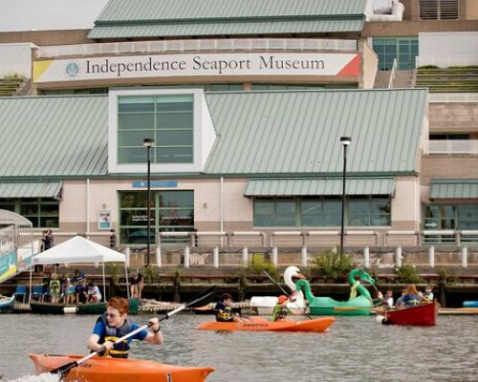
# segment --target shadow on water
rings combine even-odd
[[[165,341],[162,347],[136,342],[132,344],[133,357],[184,366],[213,366],[217,370],[206,380],[210,382],[274,382],[295,381],[299,382],[326,381],[400,381],[407,382],[430,381],[476,381],[478,373],[478,339],[476,335],[477,317],[439,317],[437,326],[429,328],[383,326],[377,323],[374,317],[338,317],[336,322],[327,333],[218,332],[193,330],[201,322],[212,320],[213,316],[199,316],[183,314],[175,316],[162,324]],[[86,354],[86,341],[93,327],[96,317],[72,316],[3,315],[0,319],[2,342],[0,349],[0,374],[17,382],[57,382],[57,379],[42,379],[32,376],[34,369],[28,357],[28,353]],[[146,323],[149,317],[144,315],[134,318],[141,324]]]

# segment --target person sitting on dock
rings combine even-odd
[[[400,301],[400,305],[399,306],[397,301],[397,308],[406,308],[420,305],[424,302],[426,303],[429,301],[421,295],[418,291],[415,284],[409,284],[407,288],[407,292],[403,297],[402,301]]]
[[[119,344],[114,344],[115,341],[124,336],[139,328],[138,324],[133,322],[129,316],[129,305],[127,299],[119,297],[113,297],[108,300],[106,313],[98,318],[92,333],[87,343],[87,347],[94,352],[100,352],[104,346],[107,350],[100,356],[108,356],[116,358],[127,358],[129,354],[130,344],[133,339],[159,345],[163,343],[160,324],[158,319],[154,318],[149,321],[152,331],[143,330]]]
[[[51,303],[56,303],[60,296],[61,288],[61,283],[59,279],[58,278],[57,274],[52,274],[52,275],[49,287],[49,292],[51,299]]]
[[[286,304],[289,302],[289,298],[285,295],[281,295],[280,297],[279,295],[278,301],[273,310],[272,317],[273,322],[287,321],[289,320],[285,317],[289,314],[292,314],[291,310],[287,308]]]
[[[88,288],[87,292],[88,298],[87,302],[98,303],[101,301],[102,297],[102,295],[98,287],[91,282],[89,283],[88,284]]]
[[[238,311],[232,307],[233,303],[233,300],[231,295],[225,292],[214,308],[216,316],[216,322],[249,322],[249,320],[241,317]]]

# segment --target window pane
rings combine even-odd
[[[145,245],[147,242],[147,228],[122,228],[120,235],[122,243],[135,244],[141,244]],[[151,228],[150,235],[150,242],[155,243],[154,227]]]
[[[118,147],[118,163],[122,164],[131,163],[147,163],[147,151],[145,147],[137,148],[124,148]]]
[[[296,201],[292,199],[290,200],[277,200],[275,207],[276,207],[275,226],[296,226]]]
[[[192,146],[193,144],[193,130],[162,130],[157,132],[155,141],[157,146],[183,145],[187,145]]]
[[[174,208],[175,207],[193,207],[194,203],[194,195],[193,191],[160,191],[160,207]]]
[[[42,216],[46,216],[50,215],[58,216],[59,214],[59,204],[41,204],[40,208],[41,214]]]
[[[120,192],[120,208],[147,208],[147,191],[132,191],[130,192]],[[151,207],[154,207],[155,203],[155,199],[152,195],[151,200]]]
[[[261,199],[254,199],[254,226],[263,227],[269,227],[273,226],[274,222],[274,218],[275,204],[273,200]]]
[[[157,158],[156,163],[193,163],[193,147],[160,147],[156,149],[157,153]]]
[[[20,207],[20,215],[26,216],[31,215],[38,215],[39,211],[39,207],[38,204],[22,204]]]
[[[157,114],[157,129],[174,128],[193,128],[193,112],[181,113],[176,113],[166,112],[164,113]]]
[[[118,145],[122,147],[127,146],[131,147],[132,146],[139,146],[144,151],[145,158],[147,149],[143,147],[143,142],[145,138],[150,138],[154,136],[153,130],[142,131],[124,131],[118,132]]]
[[[118,99],[118,112],[121,113],[126,112],[130,113],[153,112],[154,110],[154,96],[119,96]]]
[[[148,129],[152,129],[154,126],[154,114],[118,114],[118,129],[121,130],[130,129],[128,130],[135,129],[141,129],[143,130]]]
[[[42,216],[41,218],[40,216],[40,227],[45,228],[58,228],[59,226],[59,217],[49,216],[45,216],[47,217]]]
[[[121,225],[126,226],[142,226],[146,227],[148,223],[147,214],[147,210],[122,210],[120,212],[121,218],[120,216]],[[154,226],[155,216],[155,211],[151,210],[150,221]]]
[[[185,227],[194,225],[194,213],[193,209],[160,209],[160,217],[159,226],[183,226]]]

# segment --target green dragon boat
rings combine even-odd
[[[376,282],[366,271],[355,269],[350,272],[348,277],[351,288],[351,298],[347,301],[343,302],[337,301],[329,297],[317,297],[312,294],[309,282],[303,278],[295,283],[298,291],[303,291],[309,304],[309,311],[311,315],[336,315],[357,316],[370,315],[373,304],[371,296],[369,292],[364,286],[360,284],[360,280],[366,281],[372,285]]]

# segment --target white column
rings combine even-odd
[[[125,249],[124,254],[125,252],[125,262],[127,267],[130,267],[130,262],[131,250],[129,246],[128,245]]]
[[[429,248],[429,266],[432,268],[436,267],[435,266],[435,249],[433,245]]]
[[[275,245],[272,249],[271,257],[271,261],[274,266],[277,266],[278,264],[278,249]]]
[[[301,266],[303,267],[307,267],[308,258],[308,254],[307,247],[302,247],[301,250]]]
[[[365,247],[364,250],[364,267],[366,268],[370,268],[370,258],[369,247]]]
[[[213,267],[215,268],[219,268],[219,250],[217,246],[213,248]]]
[[[463,247],[462,250],[462,266],[463,268],[467,268],[468,256],[468,254],[467,247]]]
[[[184,249],[184,266],[185,268],[189,268],[190,266],[190,247],[188,246],[187,245]]]
[[[399,246],[396,250],[396,266],[400,268],[402,267],[402,248],[400,247]]]
[[[161,255],[162,257],[161,251],[161,247],[158,245],[155,252],[156,254],[156,266],[158,267],[162,267],[162,260]]]
[[[241,266],[246,267],[247,267],[248,263],[248,248],[246,247],[245,246],[242,250]]]

